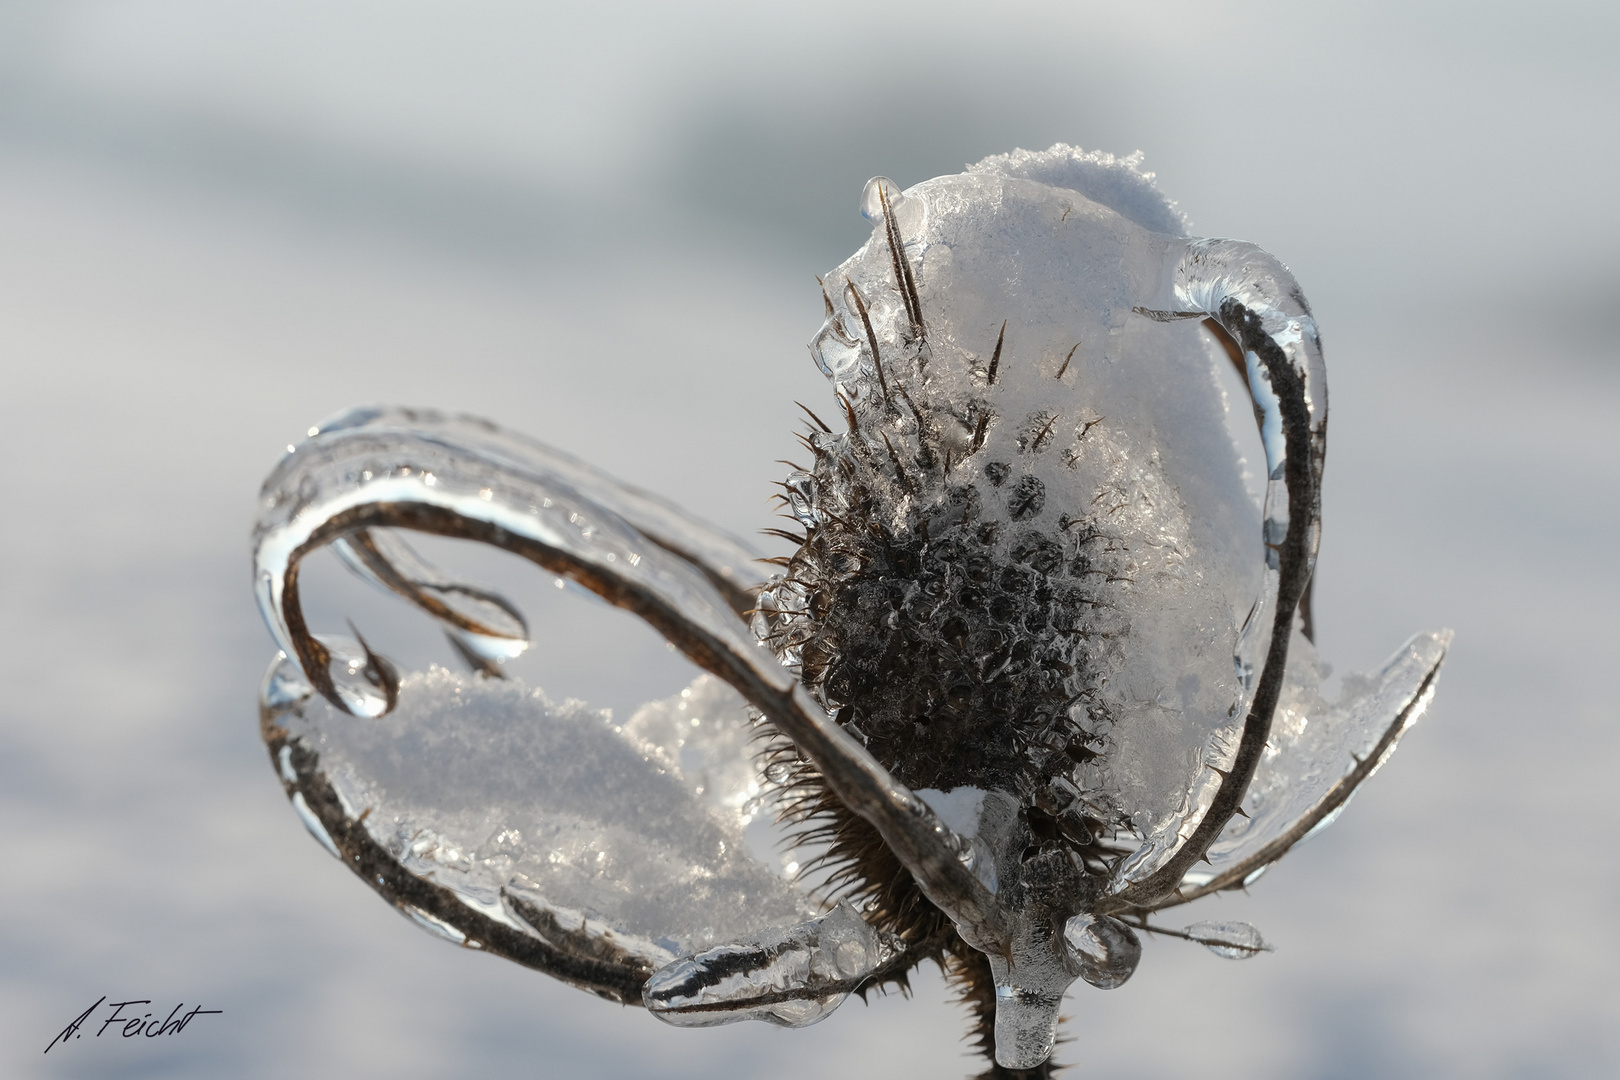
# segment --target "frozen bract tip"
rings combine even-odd
[[[1186,926],[1182,932],[1191,940],[1204,945],[1217,956],[1227,959],[1249,959],[1264,951],[1271,951],[1271,947],[1264,941],[1258,928],[1246,922],[1236,921],[1203,921]]]
[[[793,927],[740,940],[670,963],[647,980],[643,1001],[653,1015],[675,1026],[702,1027],[758,1019],[788,1027],[802,1027],[823,1019],[885,965],[892,963],[906,951],[903,941],[870,927],[846,900],[826,914]]]

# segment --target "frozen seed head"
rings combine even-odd
[[[1147,914],[1253,880],[1293,844],[1328,824],[1427,706],[1451,634],[1420,634],[1330,706],[1318,694],[1321,671],[1296,619],[1314,563],[1326,418],[1325,375],[1308,306],[1284,266],[1248,243],[1194,239],[1133,161],[1059,148],[1012,153],[902,192],[880,177],[862,196],[873,238],[825,280],[826,322],[812,349],[836,390],[835,425],[811,416],[810,461],[782,483],[795,549],[755,599],[738,582],[751,553],[696,518],[490,423],[418,410],[361,408],[323,424],[268,478],[255,537],[255,591],[281,652],[261,691],[261,729],[293,806],[325,848],[423,927],[689,1026],[753,1017],[798,1026],[824,1017],[849,994],[900,987],[921,960],[939,960],[974,1013],[977,1043],[1006,1075],[1045,1078],[1062,1000],[1076,978],[1106,990],[1128,979],[1141,950],[1133,928],[1189,939],[1236,960],[1270,948],[1246,923],[1153,926]],[[354,569],[440,620],[473,670],[492,675],[528,641],[522,615],[492,593],[442,576],[393,533],[411,528],[503,546],[633,609],[715,675],[619,724],[497,679],[398,674],[360,638],[314,637],[301,611],[296,568],[305,553],[334,542]],[[1264,450],[1265,502],[1250,500],[1214,368],[1242,366]],[[801,827],[787,880],[748,853],[743,831],[767,804]],[[861,748],[830,733],[731,616],[754,604],[755,629]]]
[[[967,174],[931,180],[903,193],[882,177],[867,184],[861,210],[875,224],[870,242],[824,279],[826,321],[811,348],[833,385],[842,423],[814,426],[805,440],[814,462],[786,479],[786,503],[803,543],[761,597],[756,629],[828,709],[898,778],[914,789],[970,786],[1013,794],[1030,833],[1028,851],[1058,843],[1100,874],[1109,865],[1096,836],[1153,837],[1188,818],[1187,794],[1207,760],[1220,765],[1243,691],[1231,664],[1240,616],[1259,590],[1252,526],[1239,540],[1208,527],[1256,516],[1239,476],[1205,342],[1195,325],[1164,325],[1132,314],[1132,302],[1164,276],[1181,222],[1132,163],[1057,147],[1049,153],[988,160]]]

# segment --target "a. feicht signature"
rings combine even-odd
[[[95,1023],[94,1014],[105,1006],[107,1014],[93,1035],[98,1038],[110,1029],[124,1038],[155,1038],[165,1035],[176,1035],[183,1031],[190,1022],[198,1016],[223,1014],[223,1010],[197,1007],[183,1013],[184,1003],[178,1004],[165,1018],[157,1019],[154,1011],[141,1011],[143,1007],[151,1005],[151,999],[134,999],[109,1003],[105,995],[63,1029],[45,1049],[45,1053],[59,1044],[64,1044],[70,1039],[83,1037],[85,1027]]]

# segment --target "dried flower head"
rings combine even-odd
[[[1194,239],[1136,162],[1059,147],[1038,155],[1019,151],[903,191],[880,177],[862,195],[873,237],[822,282],[826,322],[810,347],[837,395],[832,424],[808,409],[807,460],[782,483],[793,551],[763,585],[747,548],[679,510],[488,423],[407,410],[361,409],[319,427],[268,479],[255,544],[260,604],[283,652],[264,684],[262,727],[289,796],[317,839],[411,918],[454,941],[496,952],[685,1026],[756,1018],[800,1026],[932,959],[960,984],[993,1076],[1046,1076],[1062,998],[1075,979],[1112,989],[1136,968],[1140,929],[1188,938],[1234,958],[1267,948],[1247,924],[1153,925],[1150,914],[1249,881],[1340,809],[1427,704],[1450,634],[1420,635],[1331,705],[1320,698],[1308,595],[1319,531],[1327,394],[1314,319],[1287,269],[1248,243]],[[521,614],[498,596],[457,582],[420,560],[398,529],[477,539],[521,554],[644,618],[708,673],[676,699],[647,706],[623,725],[508,683],[436,670],[401,677],[361,641],[316,636],[305,625],[296,582],[300,559],[330,543],[361,573],[441,620],[476,673],[490,676],[527,641]],[[1249,495],[1216,369],[1231,362],[1247,383],[1264,450],[1264,507]],[[784,822],[791,858],[750,853],[743,827],[763,813]]]

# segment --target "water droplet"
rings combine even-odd
[[[1080,976],[1091,985],[1103,989],[1117,988],[1130,978],[1140,960],[1141,946],[1138,937],[1128,926],[1110,917],[1082,913],[1069,919],[1064,927],[1064,939],[1080,969]]]
[[[768,765],[765,770],[765,778],[772,783],[781,784],[788,779],[791,773],[790,767],[784,762],[777,761]]]
[[[1249,959],[1263,951],[1271,951],[1257,928],[1249,923],[1237,921],[1203,921],[1185,927],[1183,932],[1191,939],[1205,945],[1213,954],[1227,959]]]

